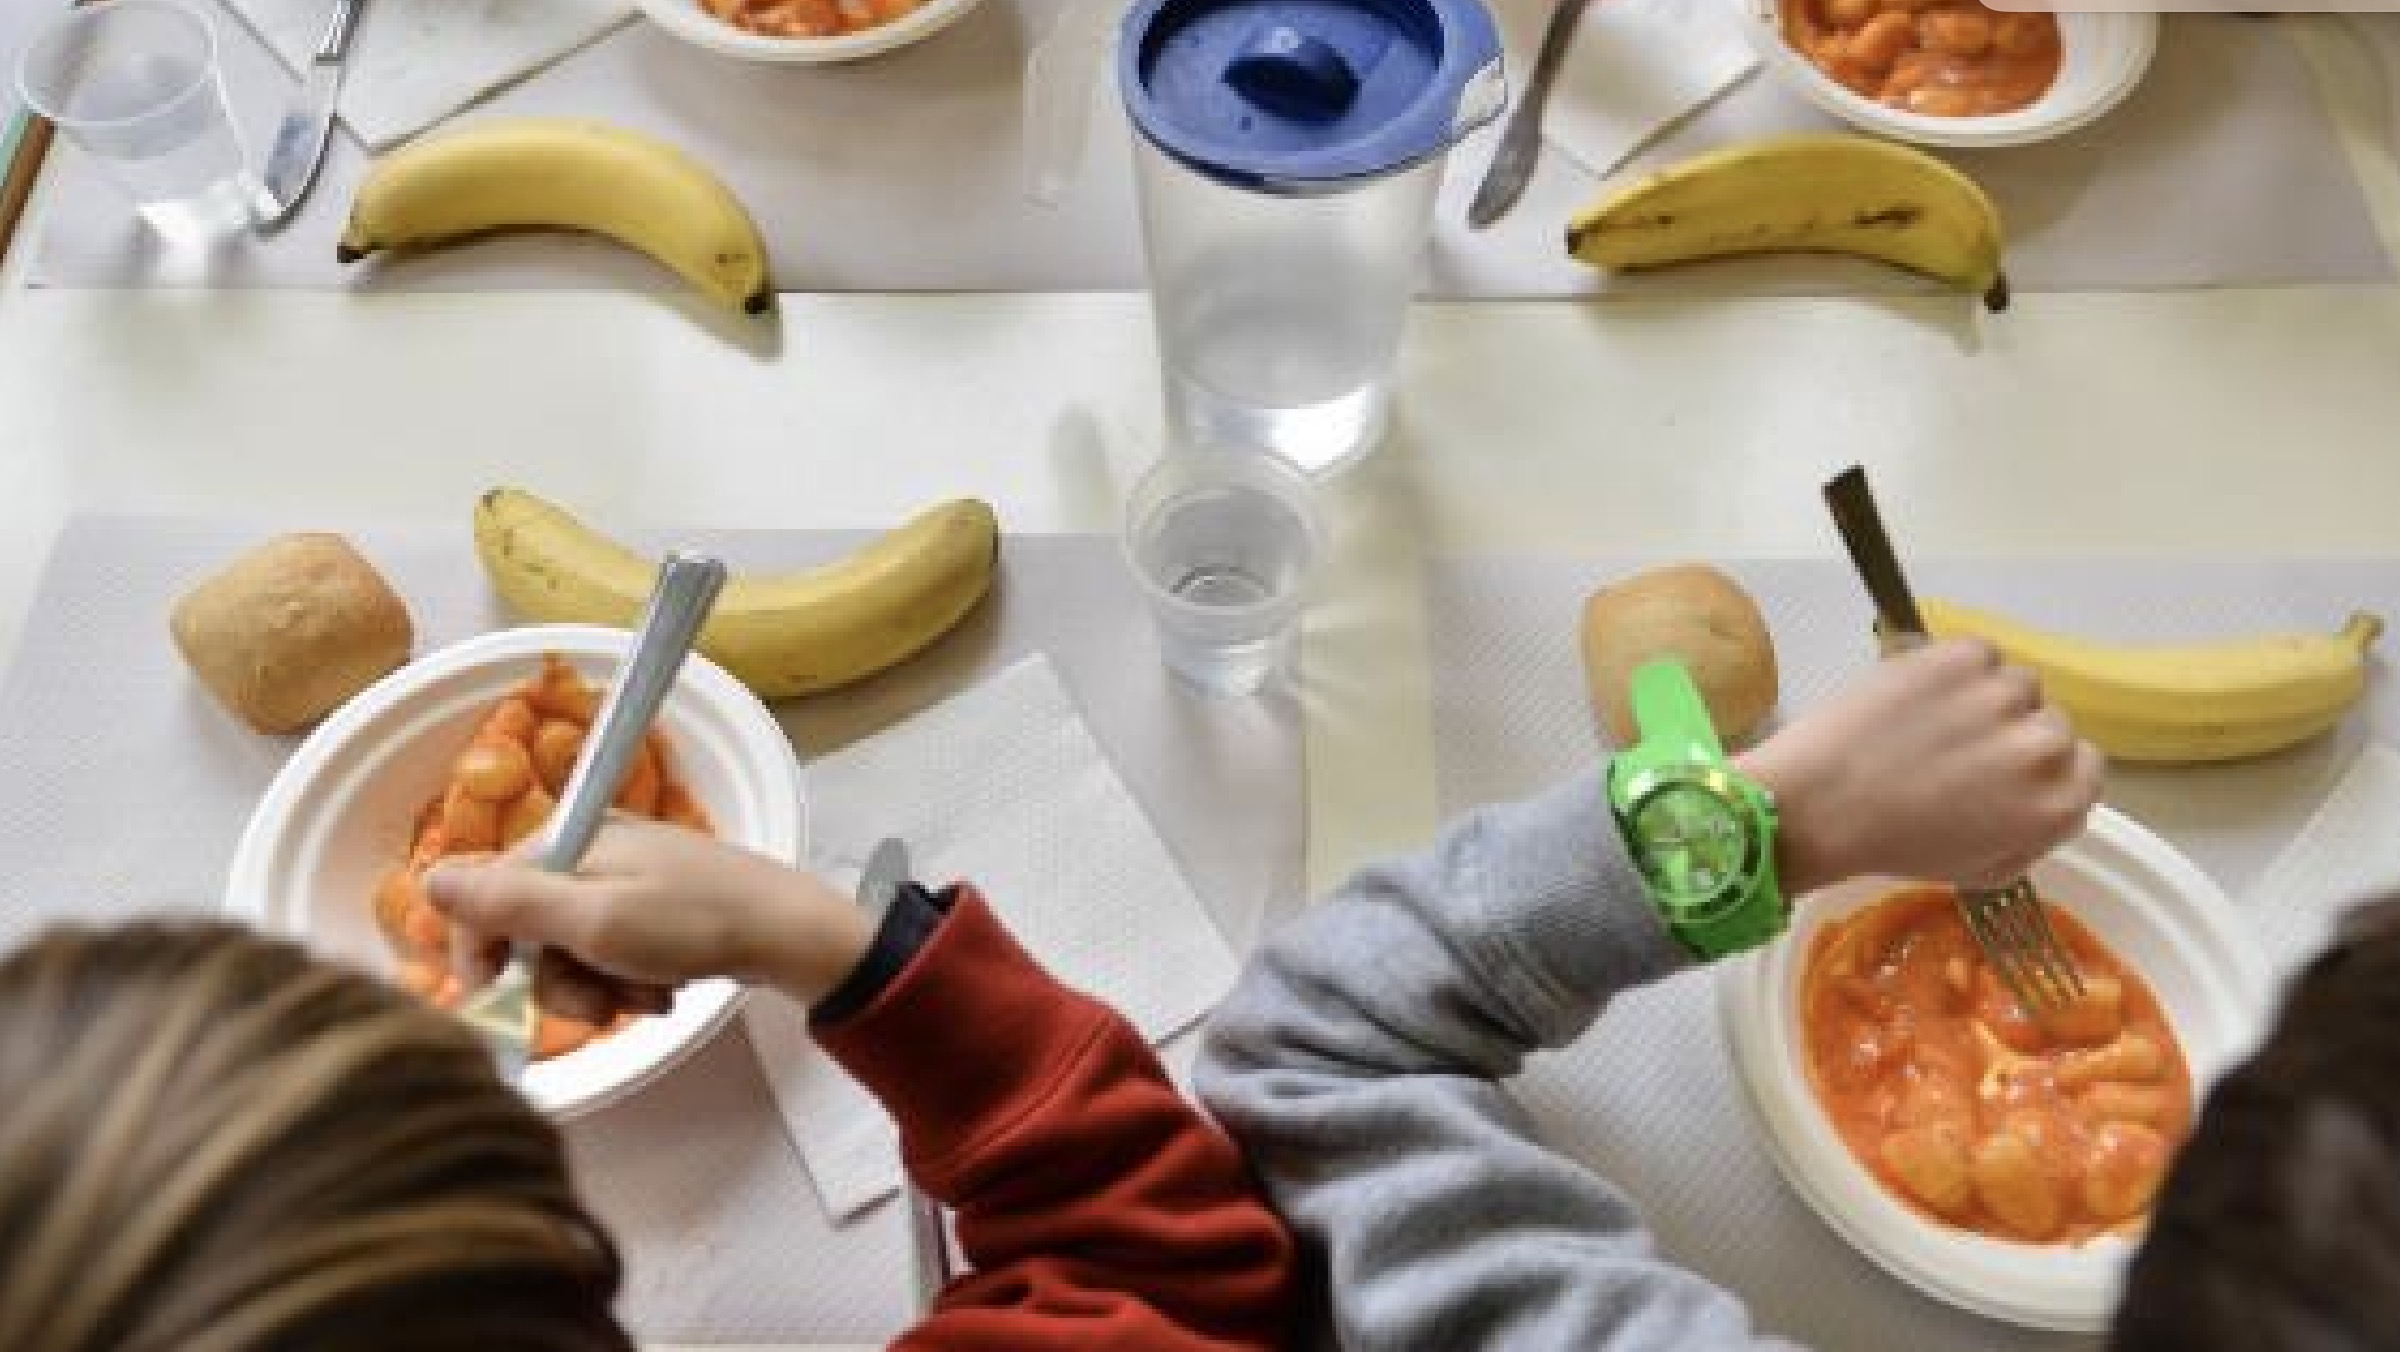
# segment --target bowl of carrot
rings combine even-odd
[[[423,657],[376,683],[326,720],[302,743],[262,797],[237,847],[226,891],[228,910],[264,929],[297,938],[322,953],[385,976],[440,1007],[455,1007],[465,994],[447,968],[448,927],[423,897],[422,876],[441,860],[508,850],[540,829],[581,746],[602,692],[630,650],[632,634],[607,628],[565,625],[518,628],[480,635]],[[697,653],[688,659],[648,741],[618,793],[617,810],[700,830],[779,860],[799,863],[805,848],[805,802],[797,758],[766,706],[724,670]],[[707,1042],[737,1012],[740,987],[713,979],[683,986],[667,1013],[594,1027],[546,1014],[521,1088],[535,1104],[559,1119],[586,1113],[650,1083]]]

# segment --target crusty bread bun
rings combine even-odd
[[[176,644],[203,684],[230,710],[261,733],[286,733],[308,726],[407,660],[414,639],[407,607],[379,573],[342,537],[321,533],[283,535],[254,548],[186,593],[174,606],[170,627]]]
[[[1778,665],[1766,623],[1756,603],[1730,576],[1704,564],[1684,564],[1646,571],[1595,592],[1586,603],[1582,627],[1582,648],[1592,702],[1613,745],[1627,748],[1639,738],[1630,707],[1631,673],[1654,657],[1671,656],[1681,659],[1694,676],[1721,740],[1730,747],[1744,740],[1759,728],[1778,701]]]

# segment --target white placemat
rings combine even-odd
[[[812,768],[811,852],[825,873],[854,881],[880,839],[897,836],[909,846],[912,877],[936,888],[957,879],[973,880],[1015,937],[1057,979],[1118,1009],[1153,1044],[1189,1027],[1230,989],[1237,970],[1232,952],[1083,720],[1047,658],[1036,654],[892,728],[817,761]],[[842,1219],[897,1189],[902,1178],[896,1131],[874,1100],[810,1040],[806,1012],[788,1002],[752,1000],[745,1014],[751,1041],[781,1115],[827,1209]]]
[[[1086,166],[1054,210],[1032,204],[1022,191],[1019,81],[1025,48],[1053,19],[1060,0],[988,0],[950,31],[877,60],[832,67],[775,67],[717,58],[637,23],[482,104],[468,117],[537,114],[601,116],[668,137],[723,174],[759,218],[783,290],[1132,290],[1144,284],[1127,131],[1112,88],[1095,86]],[[1987,182],[2012,228],[2011,276],[2025,291],[2389,280],[2392,268],[2303,61],[2276,25],[2223,17],[2169,15],[2155,67],[2129,103],[2089,129],[2046,145],[1960,157]],[[28,276],[39,286],[197,285],[425,290],[618,287],[681,295],[681,285],[651,263],[599,242],[552,236],[495,239],[391,265],[341,266],[332,250],[367,158],[343,137],[300,216],[271,241],[240,240],[210,256],[160,251],[112,187],[69,151],[54,176]],[[1463,214],[1496,137],[1487,131],[1453,155],[1434,227],[1427,294],[1439,298],[1909,291],[1925,284],[1878,266],[1827,257],[1744,260],[1632,279],[1607,280],[1563,256],[1563,224],[1599,187],[1569,154],[1545,153],[1521,203],[1492,230],[1469,231]],[[1754,132],[1828,127],[1828,119],[1762,73],[1666,137],[1625,172]],[[288,98],[288,72],[244,30],[229,21],[224,56],[241,123],[259,146]],[[1498,0],[1512,29],[1545,0]]]
[[[83,517],[63,531],[0,692],[0,781],[0,945],[14,943],[47,922],[212,908],[246,814],[295,743],[252,735],[217,709],[186,675],[164,630],[171,598],[241,548],[290,523]],[[999,591],[963,628],[911,663],[850,692],[785,703],[778,712],[808,759],[829,753],[932,705],[1034,652],[1047,653],[1093,735],[1219,925],[1242,941],[1299,897],[1305,822],[1296,709],[1279,697],[1223,706],[1186,696],[1157,661],[1144,608],[1107,536],[1010,536]],[[887,1203],[839,1227],[829,1219],[783,1129],[742,1030],[734,1028],[651,1089],[578,1122],[568,1132],[580,1183],[627,1251],[630,1284],[620,1306],[644,1339],[683,1342],[862,1341],[887,1337],[906,1321],[912,1300],[903,1216]],[[348,532],[411,602],[422,651],[490,627],[496,617],[468,541],[463,511],[455,527],[368,525]],[[851,533],[747,532],[687,536],[751,567],[799,565],[829,556],[861,538]]]
[[[1787,1187],[1760,1146],[1722,1041],[1711,975],[1694,971],[1620,1001],[1579,1044],[1537,1061],[1516,1088],[1549,1140],[1629,1189],[1641,1202],[1665,1252],[1741,1293],[1765,1327],[1816,1347],[1857,1352],[1987,1352],[2098,1347],[2098,1340],[2017,1330],[1952,1309],[1887,1276],[1823,1225]],[[1585,701],[1576,637],[1582,601],[1599,582],[1635,570],[1629,563],[1489,559],[1436,562],[1426,580],[1440,800],[1445,818],[1480,802],[1519,796],[1590,763],[1601,751]],[[2324,563],[1945,563],[1927,559],[1910,565],[1920,591],[1999,606],[2029,619],[2131,638],[2188,637],[2278,627],[2335,627],[2356,606],[2400,615],[2400,561]],[[2400,739],[2400,680],[2380,672],[2370,703],[2337,734],[2303,749],[2238,767],[2114,772],[2109,799],[2183,848],[2237,898],[2309,819],[2369,738]],[[1835,561],[1762,561],[1727,565],[1759,599],[1777,643],[1786,713],[1819,701],[1874,658],[1868,606],[1847,566]]]
[[[350,43],[338,104],[341,120],[368,146],[380,150],[418,132],[496,89],[542,68],[625,22],[635,11],[631,0],[367,0]],[[308,66],[333,10],[333,0],[226,0],[294,75]]]
[[[2269,961],[2279,977],[2289,977],[2322,949],[2343,912],[2363,900],[2400,892],[2400,796],[2400,754],[2387,742],[2375,742],[2364,749],[2294,842],[2267,868],[2245,897],[2245,907],[2257,921]]]

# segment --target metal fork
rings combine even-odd
[[[2000,889],[1956,889],[1958,911],[1986,957],[2025,1013],[2035,1016],[2067,1006],[2084,994],[2084,981],[2070,951],[2058,940],[2044,907],[2028,880],[2021,876]],[[1824,494],[1854,567],[1875,605],[1887,648],[1903,649],[1923,644],[1927,637],[1921,613],[1902,572],[1861,467],[1854,465],[1826,484]]]

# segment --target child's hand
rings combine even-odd
[[[1838,698],[1806,715],[1739,759],[1743,769],[1774,793],[1780,810],[1782,885],[1793,896],[1849,877],[1875,873],[1984,886],[2004,884],[2079,830],[2101,791],[2103,758],[2075,735],[2064,714],[2044,702],[2030,672],[2005,665],[1986,643],[1963,639],[1941,641],[1881,663]]]
[[[443,865],[426,879],[431,903],[473,940],[529,940],[573,962],[545,961],[539,977],[545,1004],[582,1017],[611,1015],[616,1008],[658,1009],[671,986],[694,978],[723,975],[776,987],[804,1005],[820,1000],[856,966],[873,940],[871,922],[850,900],[812,876],[684,829],[650,822],[612,821],[599,833],[574,876],[545,873],[521,857]]]

